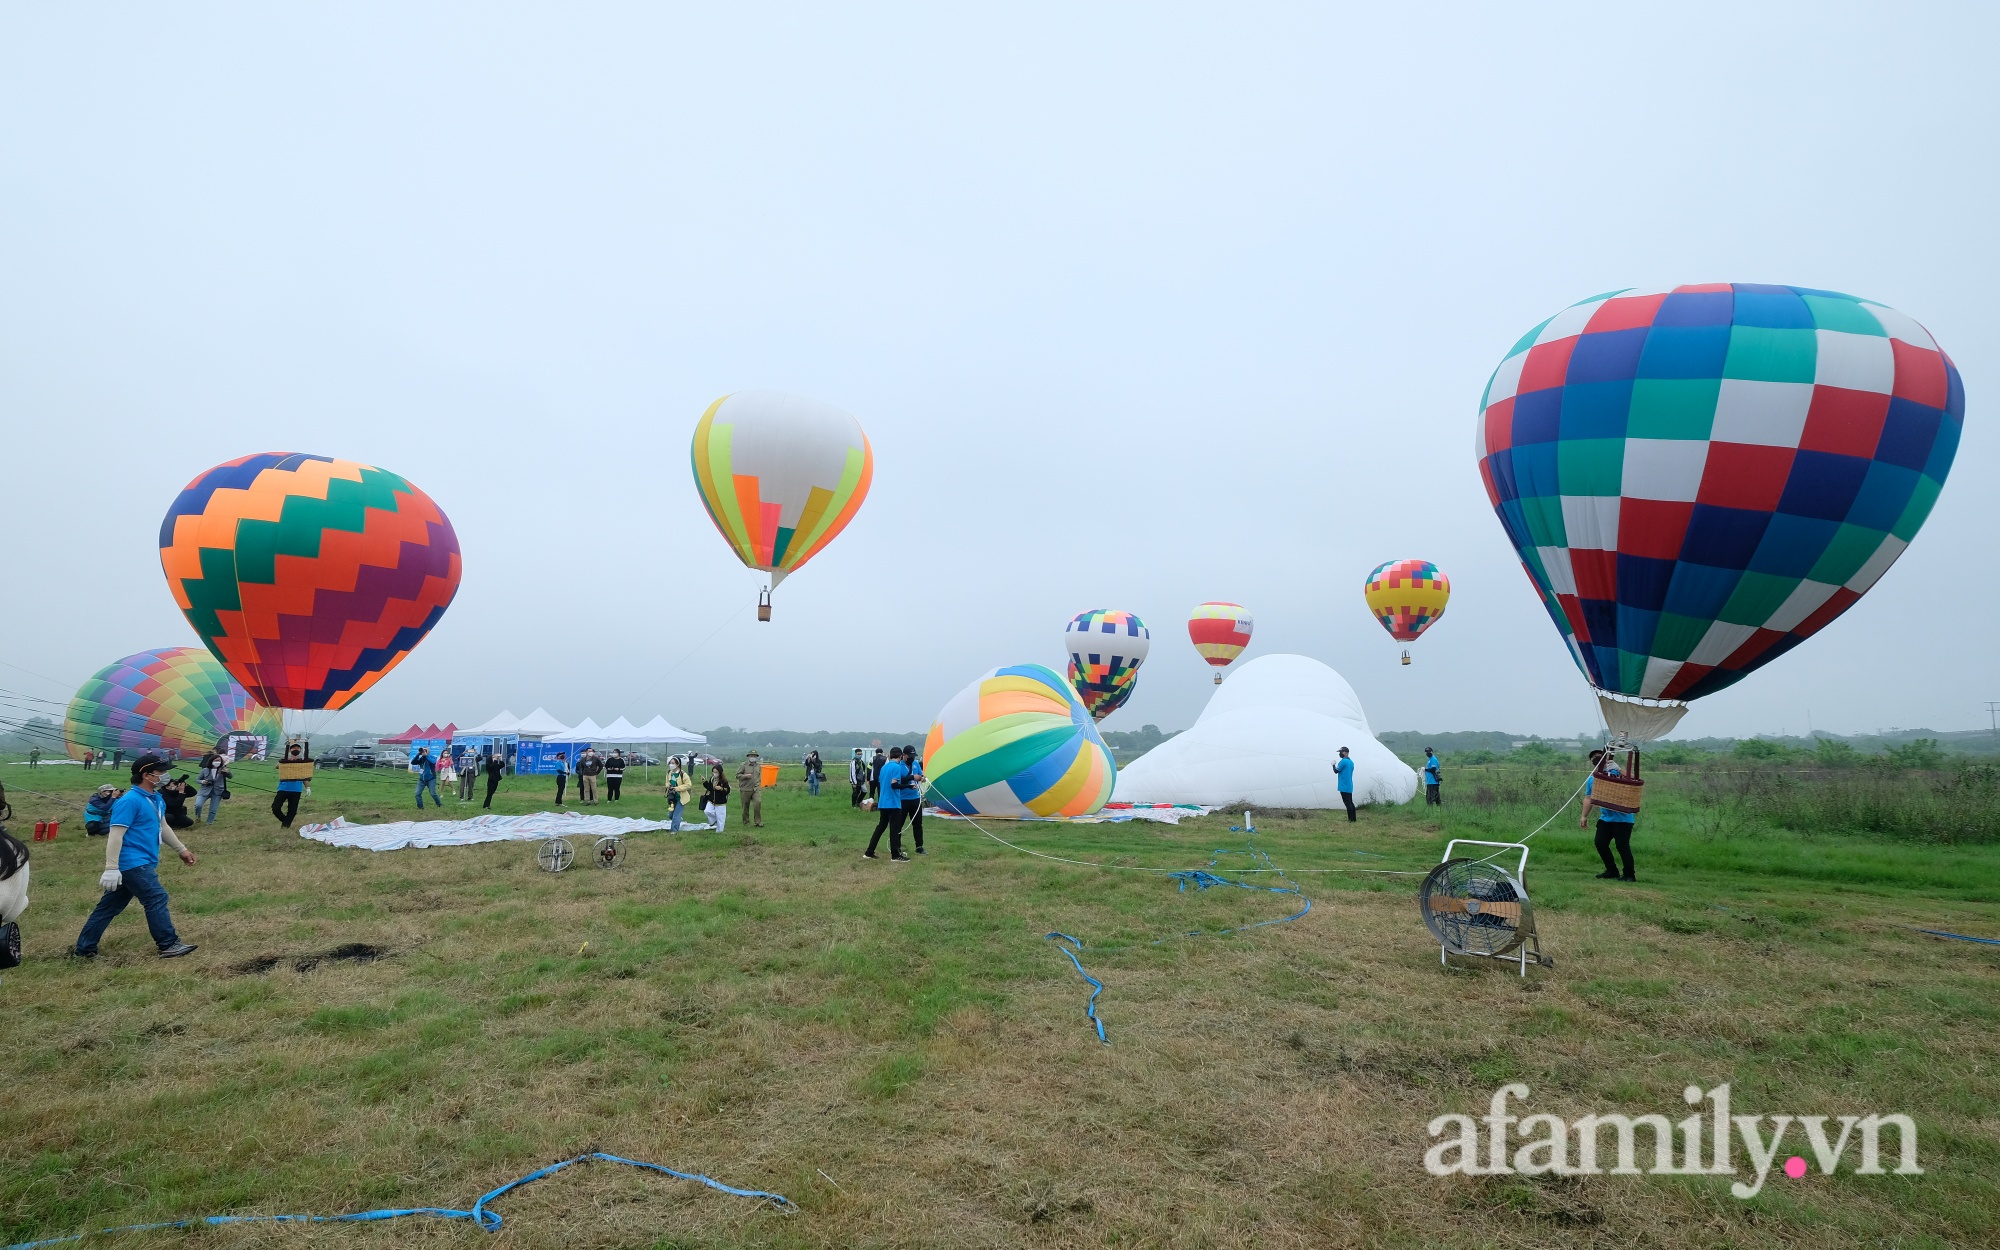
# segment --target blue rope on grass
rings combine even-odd
[[[484,1193],[466,1210],[431,1207],[384,1209],[341,1215],[217,1215],[185,1220],[131,1225],[12,1244],[4,1250],[28,1250],[77,1241],[93,1235],[251,1223],[324,1223],[369,1222],[421,1215],[447,1219],[472,1221],[488,1232],[497,1232],[503,1224],[502,1216],[486,1206],[509,1192],[581,1162],[596,1160],[626,1165],[698,1183],[729,1195],[767,1200],[782,1211],[797,1211],[796,1205],[780,1194],[733,1187],[702,1174],[685,1173],[665,1166],[592,1151],[551,1165]]]
[[[1183,893],[1191,883],[1199,890],[1227,887],[1300,896],[1305,904],[1299,911],[1283,917],[1212,931],[1216,936],[1290,922],[1305,917],[1312,908],[1311,899],[1303,899],[1302,892],[1262,850],[1253,847],[1243,851],[1216,850],[1209,866],[1214,868],[1226,854],[1246,854],[1264,866],[1251,871],[1271,871],[1287,882],[1281,886],[1253,885],[1223,877],[1204,869],[1186,870],[1163,874],[1177,881],[1179,891]],[[1104,1026],[1096,1011],[1097,999],[1104,989],[1103,983],[1090,975],[1079,962],[1078,953],[1085,949],[1109,953],[1159,945],[1182,938],[1209,935],[1211,931],[1194,930],[1167,938],[1115,947],[1086,947],[1078,938],[1058,932],[1047,933],[1045,939],[1069,942],[1075,949],[1061,947],[1083,978],[1094,987],[1087,1005],[1087,1015],[1095,1027],[1101,1043],[1109,1045]]]
[[[1052,931],[1045,936],[1045,940],[1066,941],[1074,946],[1075,950],[1059,945],[1059,949],[1070,958],[1082,978],[1094,987],[1087,1004],[1086,1014],[1094,1026],[1101,1043],[1109,1045],[1104,1025],[1096,1012],[1096,1000],[1103,990],[1103,983],[1090,975],[1082,966],[1076,952],[1084,948],[1082,944],[1076,937]]]
[[[1918,932],[1929,935],[1975,943],[2000,946],[2000,940],[1965,935],[1944,931],[1925,929],[1919,928]]]

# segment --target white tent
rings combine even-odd
[[[1358,804],[1408,802],[1417,792],[1417,774],[1374,737],[1353,688],[1330,667],[1306,656],[1265,655],[1240,666],[1213,695],[1194,725],[1118,771],[1113,800],[1140,803],[1174,802],[1225,805],[1242,801],[1270,807],[1342,807],[1332,766],[1339,747],[1346,746],[1355,762],[1354,797]]]
[[[622,714],[611,725],[604,727],[599,733],[596,740],[619,744],[625,744],[639,741],[640,729],[629,722]]]
[[[640,736],[626,741],[654,743],[706,744],[708,740],[702,735],[682,730],[665,721],[663,717],[656,714],[648,723],[639,729]]]
[[[520,721],[511,731],[521,736],[540,739],[561,740],[561,736],[567,731],[567,727],[543,708],[537,707],[535,711]]]
[[[503,710],[480,726],[458,731],[461,735],[488,736],[506,735],[515,733],[520,720],[509,710]]]
[[[604,731],[593,719],[587,717],[576,725],[559,731],[543,734],[544,739],[555,741],[565,741],[589,743],[599,741],[608,741]]]

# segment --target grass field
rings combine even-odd
[[[1415,878],[1363,872],[1427,868],[1450,836],[1515,837],[1535,827],[1576,781],[1558,774],[1454,772],[1445,809],[1365,810],[1356,827],[1320,814],[1259,813],[1256,844],[1303,885],[1314,906],[1303,920],[1231,935],[1143,942],[1290,914],[1292,897],[1226,889],[1181,893],[1164,877],[1056,865],[1000,846],[963,824],[930,821],[931,855],[907,867],[857,857],[869,825],[837,786],[815,800],[793,779],[766,797],[766,828],[635,837],[623,869],[539,873],[528,844],[374,853],[327,848],[278,829],[263,807],[270,770],[246,765],[222,821],[188,835],[202,863],[161,868],[191,958],[157,961],[136,908],[114,924],[94,964],[62,958],[95,896],[103,843],[81,836],[81,795],[101,774],[0,764],[22,837],[38,814],[66,816],[60,842],[36,846],[27,962],[0,981],[0,1043],[9,1059],[0,1114],[0,1233],[12,1240],[228,1211],[330,1213],[386,1206],[453,1206],[557,1158],[597,1148],[788,1195],[797,1213],[610,1166],[578,1168],[500,1200],[501,1233],[440,1221],[309,1227],[248,1226],[123,1238],[121,1244],[547,1246],[1964,1246],[1994,1243],[2000,1220],[2000,949],[1920,936],[1909,925],[2000,937],[2000,846],[1806,834],[1717,806],[1695,780],[1659,775],[1637,840],[1639,883],[1607,883],[1572,814],[1536,837],[1528,877],[1554,970],[1441,965],[1411,902]],[[1497,1085],[1531,1085],[1530,1112],[1682,1112],[1682,1087],[1731,1082],[1738,1113],[1909,1113],[1919,1126],[1925,1176],[1773,1178],[1755,1200],[1731,1198],[1726,1177],[1432,1178],[1421,1165],[1431,1118],[1482,1112]],[[1074,858],[1181,869],[1247,844],[1239,811],[1181,825],[1007,826],[1010,840]],[[401,819],[410,804],[404,773],[325,775],[301,818]],[[1045,934],[1054,929],[1125,951],[1085,951],[1112,1045],[1100,1045],[1083,1014],[1088,988]],[[547,779],[509,779],[496,808],[541,811],[553,793]],[[656,774],[615,811],[662,814]],[[327,957],[357,943],[383,952],[367,962]]]

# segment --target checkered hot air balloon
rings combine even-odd
[[[462,569],[459,545],[449,520],[425,493],[395,473],[355,462],[299,453],[265,453],[229,461],[195,478],[173,503],[160,528],[160,558],[175,601],[210,651],[262,705],[295,710],[339,709],[352,701],[403,660],[441,618],[459,587]]]
[[[1386,562],[1376,567],[1369,575],[1364,585],[1364,598],[1371,612],[1395,640],[1412,643],[1443,614],[1450,595],[1450,581],[1432,561],[1406,559]],[[1403,663],[1409,664],[1409,651],[1403,650]]]
[[[768,391],[748,391],[727,395],[714,402],[699,420],[690,452],[697,487],[713,523],[745,566],[770,574],[769,590],[823,549],[852,519],[865,498],[872,480],[872,447],[855,417],[815,400]],[[760,619],[769,620],[768,592],[760,599]]]
[[[1060,676],[1040,664],[995,668],[970,684],[942,709],[926,737],[923,754],[927,798],[948,813],[1008,818],[1093,815],[1111,796],[1117,769],[1089,713]]]
[[[1223,671],[1240,656],[1250,642],[1255,623],[1248,610],[1241,605],[1219,601],[1201,603],[1191,613],[1188,624],[1190,638],[1198,653],[1215,669],[1214,681],[1218,686],[1223,680]]]
[[[163,750],[189,754],[208,750],[230,732],[261,734],[275,743],[283,733],[281,713],[258,704],[212,655],[199,647],[174,647],[136,653],[104,667],[83,683],[68,705],[63,731],[69,756],[80,759],[84,750],[124,751],[131,755]]]
[[[1150,634],[1142,620],[1131,613],[1118,610],[1098,609],[1077,614],[1064,629],[1063,643],[1069,658],[1067,678],[1095,720],[1100,721],[1125,704],[1135,688],[1137,672],[1149,652]]]
[[[1481,404],[1475,448],[1488,496],[1574,659],[1597,692],[1611,728],[1637,741],[1664,733],[1692,699],[1726,688],[1823,628],[1876,583],[1916,534],[1939,494],[1958,445],[1966,400],[1958,370],[1921,325],[1891,308],[1847,295],[1802,287],[1720,283],[1614,292],[1577,303],[1522,336],[1495,371]]]

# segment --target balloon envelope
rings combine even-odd
[[[1721,283],[1593,296],[1523,335],[1494,373],[1481,404],[1475,446],[1488,496],[1578,666],[1601,694],[1689,700],[1727,687],[1824,627],[1872,587],[1912,539],[1935,501],[1953,460],[1963,422],[1964,392],[1958,371],[1920,324],[1890,308],[1850,296],[1807,288]]]
[[[923,755],[928,797],[944,812],[1015,819],[1042,816],[1093,815],[1110,798],[1117,769],[1088,712],[1060,676],[1045,666],[1030,664],[994,669],[971,683],[942,709],[926,738]]]
[[[1188,624],[1190,638],[1199,654],[1212,666],[1218,669],[1225,668],[1239,656],[1249,644],[1255,624],[1248,610],[1237,604],[1219,601],[1212,601],[1198,605],[1191,614]]]
[[[1077,614],[1064,629],[1064,647],[1069,657],[1067,678],[1095,720],[1101,720],[1126,703],[1135,687],[1138,670],[1149,652],[1150,634],[1142,620],[1131,613],[1117,610],[1099,609]]]
[[[162,523],[159,539],[162,566],[176,601],[209,650],[262,705],[292,709],[338,709],[348,704],[404,659],[440,619],[459,587],[462,567],[458,542],[449,520],[425,493],[392,472],[355,462],[299,453],[266,453],[233,460],[201,474],[180,493]]]
[[[872,480],[872,446],[852,415],[816,400],[769,391],[746,391],[723,396],[711,405],[697,424],[690,453],[697,487],[713,523],[744,565],[771,574],[772,587],[824,548],[849,523],[866,496]]]
[[[87,749],[138,753],[166,749],[185,755],[208,750],[226,733],[243,732],[263,735],[275,743],[283,736],[281,713],[257,704],[208,651],[192,647],[174,647],[143,652],[123,658],[99,670],[80,687],[68,706],[63,733],[72,759]]]
[[[1430,561],[1407,559],[1383,563],[1373,570],[1364,584],[1364,598],[1371,612],[1396,641],[1413,642],[1442,615],[1450,596],[1449,579]]]

